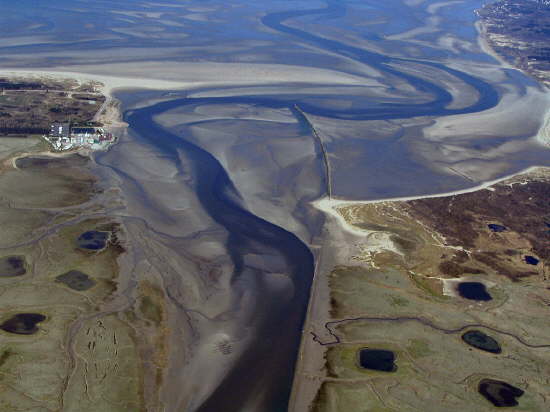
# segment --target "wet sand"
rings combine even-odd
[[[116,314],[131,307],[146,338],[129,343],[153,372],[142,375],[143,403],[152,410],[162,403],[170,410],[216,410],[235,394],[239,396],[233,407],[261,410],[270,399],[283,406],[290,390],[289,379],[299,314],[289,319],[292,338],[280,344],[280,356],[265,359],[250,346],[270,355],[269,339],[275,329],[285,330],[284,311],[307,303],[307,279],[301,279],[298,292],[293,280],[298,270],[287,247],[312,249],[316,265],[309,317],[323,318],[327,309],[327,292],[321,271],[346,255],[337,245],[351,244],[366,233],[356,228],[344,230],[333,207],[364,200],[413,197],[468,188],[546,160],[535,135],[546,136],[540,127],[547,102],[538,87],[475,55],[476,40],[455,32],[445,37],[438,32],[445,24],[445,3],[408,2],[437,18],[413,28],[394,29],[396,41],[407,41],[409,47],[326,33],[318,34],[316,25],[305,21],[313,17],[353,28],[354,9],[342,14],[343,5],[329,3],[327,8],[291,12],[276,10],[263,19],[262,30],[280,30],[286,46],[290,37],[318,52],[317,67],[297,66],[274,53],[262,63],[155,61],[98,64],[80,63],[67,68],[7,69],[2,74],[67,76],[103,82],[102,90],[110,97],[99,117],[121,138],[118,145],[94,158],[100,166],[94,169],[109,191],[120,196],[108,213],[123,224],[128,250],[120,259],[119,290],[109,307]],[[291,108],[298,102],[305,109],[328,152],[334,172],[334,199],[325,199],[319,152],[308,128],[293,115]],[[298,376],[292,410],[304,410],[316,387],[315,376]],[[196,99],[196,106],[181,103],[140,125],[136,113],[185,96]],[[220,165],[213,177],[193,156],[202,149]],[[263,376],[256,365],[273,361],[283,373]],[[513,113],[518,105],[528,102],[534,108],[527,123],[517,122],[525,113]],[[303,350],[320,366],[323,355],[305,340]],[[213,205],[221,199],[230,212],[226,221],[220,205],[209,211],[204,199]],[[250,388],[241,388],[236,382],[249,372]],[[170,135],[168,145],[154,139],[155,133]],[[260,52],[245,50],[245,58],[256,59]],[[162,20],[151,14],[126,17]],[[129,132],[121,112],[134,122]],[[280,108],[260,111],[278,100]],[[200,179],[219,177],[223,185]],[[289,243],[269,236],[283,233]],[[464,127],[472,127],[467,136],[461,136]],[[263,327],[272,315],[278,321]],[[116,97],[126,101],[121,111]],[[200,148],[190,154],[187,144]],[[400,64],[409,68],[400,76]],[[209,193],[212,186],[226,189]],[[209,45],[201,54],[215,51]],[[508,129],[503,119],[516,125]],[[483,124],[483,133],[472,130]],[[116,328],[120,319],[108,325]],[[240,220],[253,224],[239,226]]]

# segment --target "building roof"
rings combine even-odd
[[[70,133],[70,124],[68,123],[52,123],[50,130],[50,134],[51,136],[60,137],[68,137]]]
[[[93,134],[97,133],[96,129],[92,127],[74,127],[76,128],[72,128],[72,133],[77,134]]]

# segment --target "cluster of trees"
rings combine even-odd
[[[49,109],[49,112],[57,114],[68,115],[75,115],[79,113],[79,109],[74,107],[58,106]],[[65,121],[67,120],[62,120]]]
[[[44,85],[40,83],[30,82],[11,82],[4,79],[0,79],[0,89],[5,90],[36,90],[43,89]]]
[[[41,135],[49,133],[49,128],[37,127],[4,127],[0,125],[0,134],[4,135],[21,134],[32,134]]]

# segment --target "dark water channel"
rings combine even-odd
[[[290,109],[303,128],[307,124],[293,105],[298,104],[306,113],[322,115],[327,118],[358,120],[407,118],[426,115],[449,115],[478,112],[495,106],[499,99],[496,91],[486,82],[440,64],[423,60],[416,63],[438,69],[457,77],[478,91],[479,99],[469,107],[451,110],[446,107],[452,100],[451,94],[437,84],[399,71],[388,64],[403,61],[327,39],[284,25],[285,20],[308,15],[333,15],[346,10],[341,2],[329,1],[327,7],[313,10],[293,11],[267,14],[262,20],[263,24],[285,35],[293,36],[304,42],[370,65],[388,75],[395,76],[412,85],[420,92],[431,94],[432,100],[426,103],[376,103],[367,109],[324,109],[309,102],[307,95],[275,95],[199,98],[184,98],[161,103],[127,112],[125,117],[135,138],[144,140],[161,151],[183,172],[184,168],[179,159],[178,151],[183,151],[191,162],[185,170],[190,168],[194,187],[202,206],[211,218],[226,229],[229,234],[227,247],[234,264],[233,284],[238,281],[244,270],[243,255],[258,252],[258,244],[277,251],[285,260],[294,286],[294,296],[283,305],[271,298],[267,289],[258,290],[259,300],[269,305],[269,310],[259,306],[259,318],[255,330],[258,337],[199,410],[203,411],[240,412],[249,399],[255,399],[257,392],[268,393],[263,411],[287,411],[293,376],[314,268],[313,254],[295,235],[252,214],[239,203],[239,196],[225,169],[211,154],[181,137],[173,134],[154,123],[153,116],[186,105],[215,104],[251,104],[262,107]],[[370,363],[371,352],[364,352],[365,362]],[[391,364],[389,357],[378,354]]]
[[[497,224],[487,224],[488,228],[493,232],[499,233],[497,232],[503,232],[507,230],[507,229],[505,226]]]

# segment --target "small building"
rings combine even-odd
[[[52,138],[69,138],[70,134],[70,124],[68,123],[53,123],[51,126],[50,131],[50,135],[48,135]]]
[[[72,134],[75,135],[80,135],[86,137],[88,137],[97,134],[97,132],[96,128],[92,127],[75,127],[73,128],[72,129]]]
[[[94,150],[105,150],[114,139],[111,133],[107,133],[103,128],[97,127],[70,127],[70,124],[60,123],[55,123],[51,125],[50,135],[44,137],[52,146],[56,150],[69,150],[73,148],[90,148]]]

